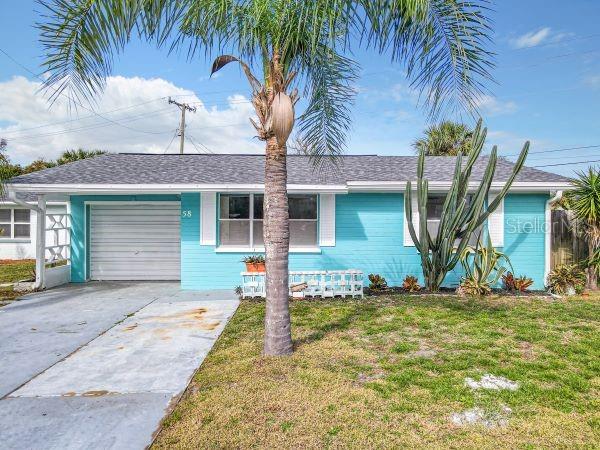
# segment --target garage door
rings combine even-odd
[[[106,205],[92,205],[90,211],[90,278],[96,280],[180,280],[180,203],[150,204],[139,204]]]

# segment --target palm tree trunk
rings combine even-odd
[[[289,240],[289,222],[287,188],[286,146],[279,146],[276,137],[271,137],[267,140],[265,166],[264,227],[264,239],[266,254],[266,306],[264,348],[264,354],[271,356],[292,354],[292,345],[289,303],[288,266]]]
[[[594,290],[598,289],[597,280],[597,276],[596,272],[595,267],[591,266],[587,270],[587,286],[589,290]],[[588,239],[588,253],[590,258],[596,249],[592,238]]]

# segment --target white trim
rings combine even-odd
[[[404,192],[406,187],[406,182],[386,181],[375,182],[367,181],[347,181],[348,191],[371,192]],[[558,189],[568,189],[572,186],[568,183],[544,182],[514,182],[508,192],[549,192]],[[429,192],[444,192],[450,189],[453,181],[436,182],[429,182]],[[504,182],[493,182],[490,189],[499,190],[503,188],[505,184]],[[469,182],[469,189],[476,189],[481,185],[479,181]]]
[[[200,192],[200,212],[199,216],[200,224],[200,245],[216,245],[217,241],[217,218],[218,204],[217,193],[213,192]]]
[[[265,253],[265,247],[242,247],[244,246],[236,247],[221,246],[215,248],[215,253]],[[314,253],[318,254],[322,253],[321,247],[290,247],[289,252],[292,253]]]
[[[319,197],[318,220],[318,235],[319,245],[322,247],[336,247],[336,194],[320,194]]]
[[[411,196],[412,204],[411,206],[413,227],[415,228],[415,232],[418,238],[420,235],[420,224],[418,202],[416,192],[412,192],[413,195]],[[403,202],[403,242],[404,246],[410,247],[410,246],[414,247],[415,245],[410,234],[408,223],[408,219],[406,215],[405,205],[404,203],[406,200],[406,195],[403,195]]]
[[[488,231],[493,247],[504,247],[504,202],[505,198],[503,198],[495,211],[490,214],[487,220]],[[488,192],[488,205],[493,202],[499,192]]]
[[[225,184],[6,184],[10,191],[19,192],[83,194],[98,194],[102,193],[117,194],[157,194],[195,192],[228,192],[259,193],[264,192],[264,184],[240,184],[229,183]],[[289,193],[337,193],[360,192],[404,192],[406,185],[406,181],[349,181],[345,184],[339,185],[316,185],[290,184],[286,187]],[[514,192],[548,192],[557,190],[565,190],[571,187],[570,183],[546,182],[514,182],[509,191]],[[429,182],[429,192],[447,191],[451,185],[452,181],[436,182]],[[499,190],[504,186],[505,182],[493,182],[491,186],[492,190]],[[479,186],[480,182],[470,182],[469,189],[475,189]]]
[[[117,200],[115,201],[84,201],[84,205],[126,205],[130,204],[139,205],[154,205],[175,204],[179,204],[182,202],[170,200],[166,201],[146,201],[124,200]]]
[[[264,184],[19,184],[13,185],[7,184],[8,189],[17,192],[32,192],[81,194],[108,193],[114,194],[149,193],[159,194],[163,193],[206,192],[227,192],[260,193],[264,192]],[[312,185],[290,184],[286,187],[289,193],[316,193],[314,192],[346,193],[348,189],[345,185]]]

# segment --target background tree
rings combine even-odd
[[[265,142],[264,238],[266,253],[266,282],[265,353],[271,355],[289,354],[292,350],[291,331],[288,302],[288,271],[289,225],[287,192],[286,141],[295,122],[294,106],[298,87],[308,102],[298,121],[298,134],[309,149],[314,163],[343,152],[350,123],[350,109],[355,91],[352,86],[358,72],[358,64],[348,56],[353,48],[362,45],[378,52],[389,54],[394,61],[405,63],[413,87],[424,92],[425,103],[432,115],[454,108],[471,109],[476,103],[483,79],[489,78],[490,54],[485,48],[490,34],[485,0],[358,0],[192,0],[186,1],[142,0],[130,2],[119,0],[47,0],[44,21],[39,27],[46,54],[45,67],[54,98],[65,91],[76,103],[95,95],[102,89],[111,70],[115,54],[121,52],[133,34],[174,50],[186,47],[190,59],[208,54],[223,55],[215,60],[213,72],[234,60],[240,63],[251,85],[253,103],[258,120],[253,122],[259,138]],[[259,78],[251,73],[251,66],[259,70]]]
[[[450,121],[444,121],[437,125],[430,126],[425,132],[425,136],[415,141],[413,145],[417,153],[424,152],[426,156],[446,156],[467,155],[470,151],[472,147],[472,141],[473,131],[467,125]]]
[[[79,160],[86,159],[102,155],[108,152],[101,150],[87,150],[80,148],[76,150],[70,150],[64,151],[56,161],[56,165],[61,165]]]
[[[578,229],[581,229],[588,244],[588,250],[589,258],[587,272],[587,287],[590,289],[597,289],[597,270],[599,257],[598,252],[600,245],[600,175],[598,168],[589,166],[587,172],[583,171],[577,172],[577,177],[570,180],[574,188],[566,193],[568,205],[574,214]]]

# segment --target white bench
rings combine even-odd
[[[317,271],[293,271],[289,273],[290,296],[298,298],[311,297],[317,297],[330,298],[339,296],[342,297],[363,297],[363,283],[364,275],[362,271],[349,269],[351,270]],[[242,272],[242,298],[262,297],[266,297],[265,288],[265,272]],[[299,291],[292,290],[293,286],[305,285],[306,287]]]

